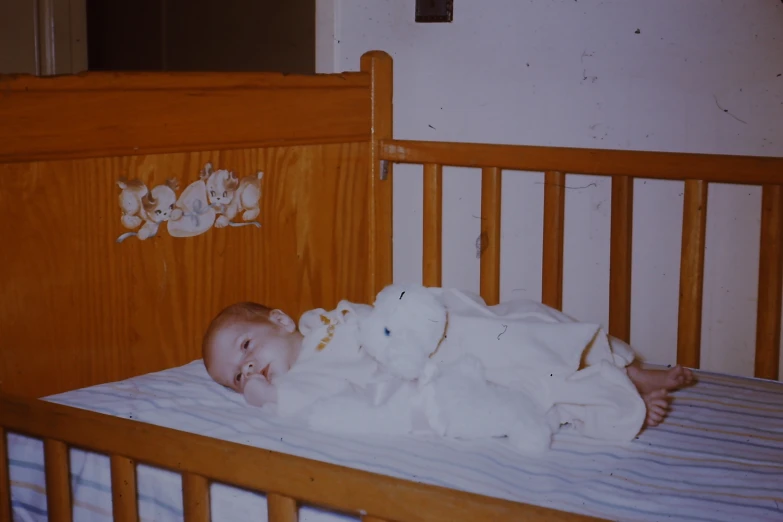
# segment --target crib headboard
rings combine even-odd
[[[210,317],[232,301],[253,300],[284,309],[296,318],[308,307],[333,305],[341,298],[368,300],[390,279],[390,231],[385,245],[376,224],[389,221],[391,185],[376,183],[378,139],[391,136],[391,58],[374,51],[363,56],[361,72],[332,75],[97,73],[52,78],[0,77],[0,325],[0,392],[28,396],[41,396],[184,364],[200,357],[200,337]],[[373,133],[373,118],[387,121]]]

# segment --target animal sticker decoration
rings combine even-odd
[[[191,183],[177,196],[179,184],[175,178],[149,189],[141,180],[120,179],[117,184],[120,189],[119,202],[122,213],[121,222],[124,227],[131,230],[119,236],[117,242],[122,242],[131,237],[143,240],[156,236],[161,225],[165,223],[169,234],[174,237],[193,237],[204,233],[213,228],[252,226],[261,227],[257,219],[260,213],[261,183],[263,171],[251,176],[239,178],[231,171],[223,169],[214,171],[211,163],[207,163],[201,171],[198,180]],[[233,221],[240,215],[243,222]]]

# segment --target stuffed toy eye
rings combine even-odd
[[[386,336],[390,336],[390,332],[391,333],[389,329],[388,328],[384,328],[384,333]]]

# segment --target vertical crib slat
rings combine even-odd
[[[481,222],[481,234],[477,244],[480,254],[480,293],[489,306],[499,303],[500,291],[500,260],[501,220],[501,169],[493,167],[482,168]]]
[[[50,439],[44,439],[45,477],[48,517],[50,522],[72,522],[72,511],[70,494],[69,459],[68,446],[62,442]]]
[[[298,522],[298,509],[295,499],[292,498],[270,493],[267,497],[268,515],[269,522]]]
[[[3,427],[0,427],[0,520],[12,520],[11,511],[10,483],[8,454],[7,433]]]
[[[207,479],[201,476],[190,473],[182,473],[184,516],[185,522],[209,522],[211,516],[210,510],[209,484]]]
[[[631,292],[632,231],[633,227],[633,178],[625,176],[612,176],[611,213],[610,273],[609,306],[609,334],[626,342],[630,342]]]
[[[138,519],[138,512],[135,463],[131,460],[125,457],[116,455],[112,455],[110,459],[111,467],[112,504],[114,520],[118,522],[136,522]]]
[[[556,309],[562,309],[564,246],[565,181],[565,173],[551,171],[545,173],[544,196],[543,252],[542,275],[542,303]]]
[[[442,283],[442,166],[437,164],[425,164],[423,171],[423,190],[424,194],[423,211],[423,285],[430,287],[439,287]]]
[[[708,193],[708,183],[701,180],[686,180],[685,185],[684,198],[679,305],[677,362],[687,367],[700,368],[700,352],[705,241],[706,237],[706,224]]]
[[[783,188],[779,185],[765,185],[762,190],[762,202],[758,296],[755,368],[755,377],[778,380],[781,326],[781,292],[783,264]]]

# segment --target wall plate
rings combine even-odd
[[[453,14],[453,0],[416,0],[416,11],[415,22],[420,23],[447,23],[452,22]]]

